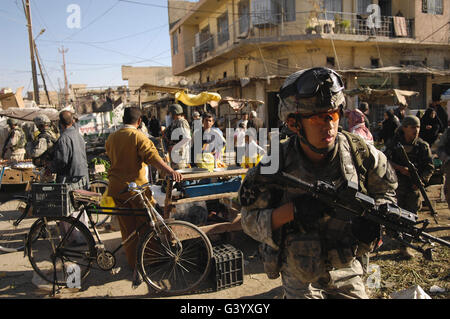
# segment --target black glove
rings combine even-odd
[[[376,240],[380,238],[381,234],[381,227],[380,225],[365,218],[361,217],[357,217],[352,219],[351,231],[354,237],[365,244],[369,245]]]
[[[319,229],[318,220],[322,218],[328,211],[329,214],[332,210],[330,207],[321,201],[316,199],[309,195],[305,194],[295,198],[293,202],[294,206],[294,224],[301,227],[307,232]]]

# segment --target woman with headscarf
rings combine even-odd
[[[384,120],[382,123],[382,127],[379,136],[379,138],[383,140],[385,146],[394,136],[396,130],[399,126],[399,122],[394,113],[392,110],[388,110],[384,112]]]
[[[432,108],[428,108],[422,118],[420,119],[421,123],[419,137],[428,143],[430,147],[432,146],[438,137],[439,132],[441,127],[440,121],[437,116],[436,110]]]
[[[346,113],[346,114],[348,121],[348,131],[355,134],[359,135],[365,139],[365,141],[373,145],[373,137],[369,129],[369,128],[366,127],[364,114],[358,109],[356,109]]]

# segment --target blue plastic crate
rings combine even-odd
[[[222,182],[213,183],[201,185],[185,186],[184,190],[186,197],[195,197],[216,194],[232,192],[237,192],[241,184],[241,179],[240,177],[228,181]]]

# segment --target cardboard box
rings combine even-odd
[[[3,184],[19,184],[23,183],[23,175],[21,170],[13,169],[5,169],[1,182]]]
[[[5,110],[11,107],[14,108],[18,107],[19,108],[23,108],[24,106],[24,102],[22,97],[22,93],[23,87],[21,87],[17,89],[16,93],[10,93],[0,94],[0,102],[3,110]]]
[[[23,180],[24,183],[32,181],[36,175],[33,173],[33,169],[25,169],[27,170],[22,170]]]

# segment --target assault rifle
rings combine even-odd
[[[260,181],[277,187],[292,193],[303,194],[307,193],[331,207],[345,211],[356,216],[360,216],[378,224],[383,226],[387,235],[410,247],[423,254],[424,258],[428,260],[432,260],[432,249],[422,247],[427,244],[438,243],[445,246],[450,247],[450,243],[444,240],[433,236],[425,232],[425,230],[429,223],[427,219],[419,221],[417,214],[410,212],[392,204],[385,204],[377,205],[372,197],[365,195],[358,191],[358,184],[349,181],[338,186],[333,185],[323,181],[318,181],[312,184],[302,180],[284,172],[276,174],[270,175],[259,174],[258,179],[258,183]],[[414,245],[413,242],[418,242],[423,244],[422,246]]]
[[[438,223],[436,218],[437,214],[432,204],[429,199],[424,187],[424,184],[421,179],[415,166],[410,160],[402,144],[398,142],[397,147],[400,151],[403,157],[407,164],[408,170],[410,174],[410,178],[412,183],[418,186],[419,189],[425,202],[425,203],[429,208],[436,224]]]

